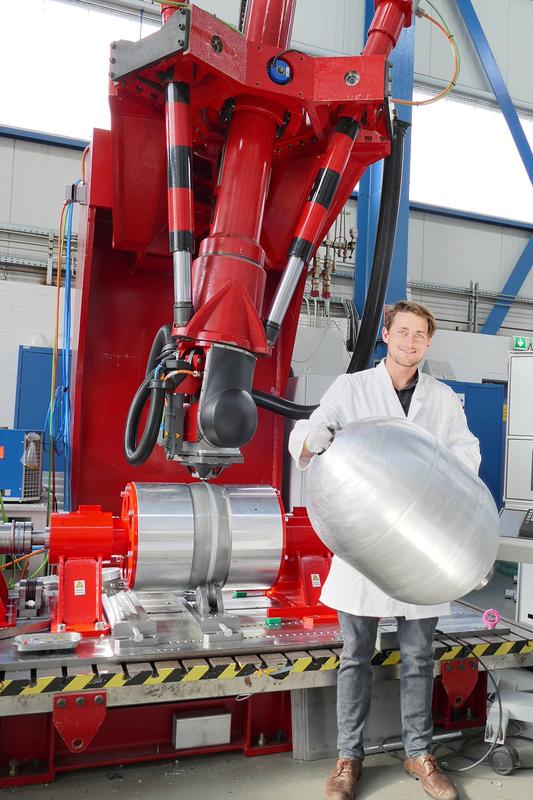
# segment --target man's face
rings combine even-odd
[[[389,328],[384,327],[382,333],[383,340],[387,345],[387,357],[400,366],[405,367],[416,367],[423,358],[431,342],[428,332],[428,323],[426,319],[409,312],[398,312]]]

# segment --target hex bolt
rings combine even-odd
[[[85,705],[85,698],[83,697],[77,697],[75,701],[75,704],[80,707]]]
[[[103,696],[101,695],[96,695],[94,698],[94,703],[99,705],[103,704],[104,700]]]
[[[67,700],[64,698],[59,698],[56,703],[57,707],[62,708],[66,707],[67,703]]]

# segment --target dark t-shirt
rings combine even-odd
[[[415,377],[412,382],[402,389],[395,389],[398,398],[406,416],[408,415],[410,405],[413,394],[417,384],[419,375],[417,370]]]

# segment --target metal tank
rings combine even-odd
[[[129,587],[139,590],[185,590],[208,584],[217,584],[231,588],[268,589],[275,583],[281,564],[284,530],[284,520],[278,492],[270,486],[217,485],[201,482],[189,484],[128,484],[123,494],[122,518],[128,521],[130,546],[127,571]]]
[[[387,418],[372,418],[350,424],[335,436],[334,442],[324,454],[314,458],[308,472],[306,496],[309,515],[315,531],[329,548],[344,561],[356,568],[387,594],[401,601],[417,604],[435,604],[455,600],[483,584],[495,561],[499,542],[498,511],[487,487],[429,432],[411,422]]]

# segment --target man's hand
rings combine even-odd
[[[310,431],[304,443],[301,458],[310,458],[314,455],[321,455],[326,451],[333,441],[335,433],[340,430],[340,425],[337,421],[332,423],[319,425]]]

